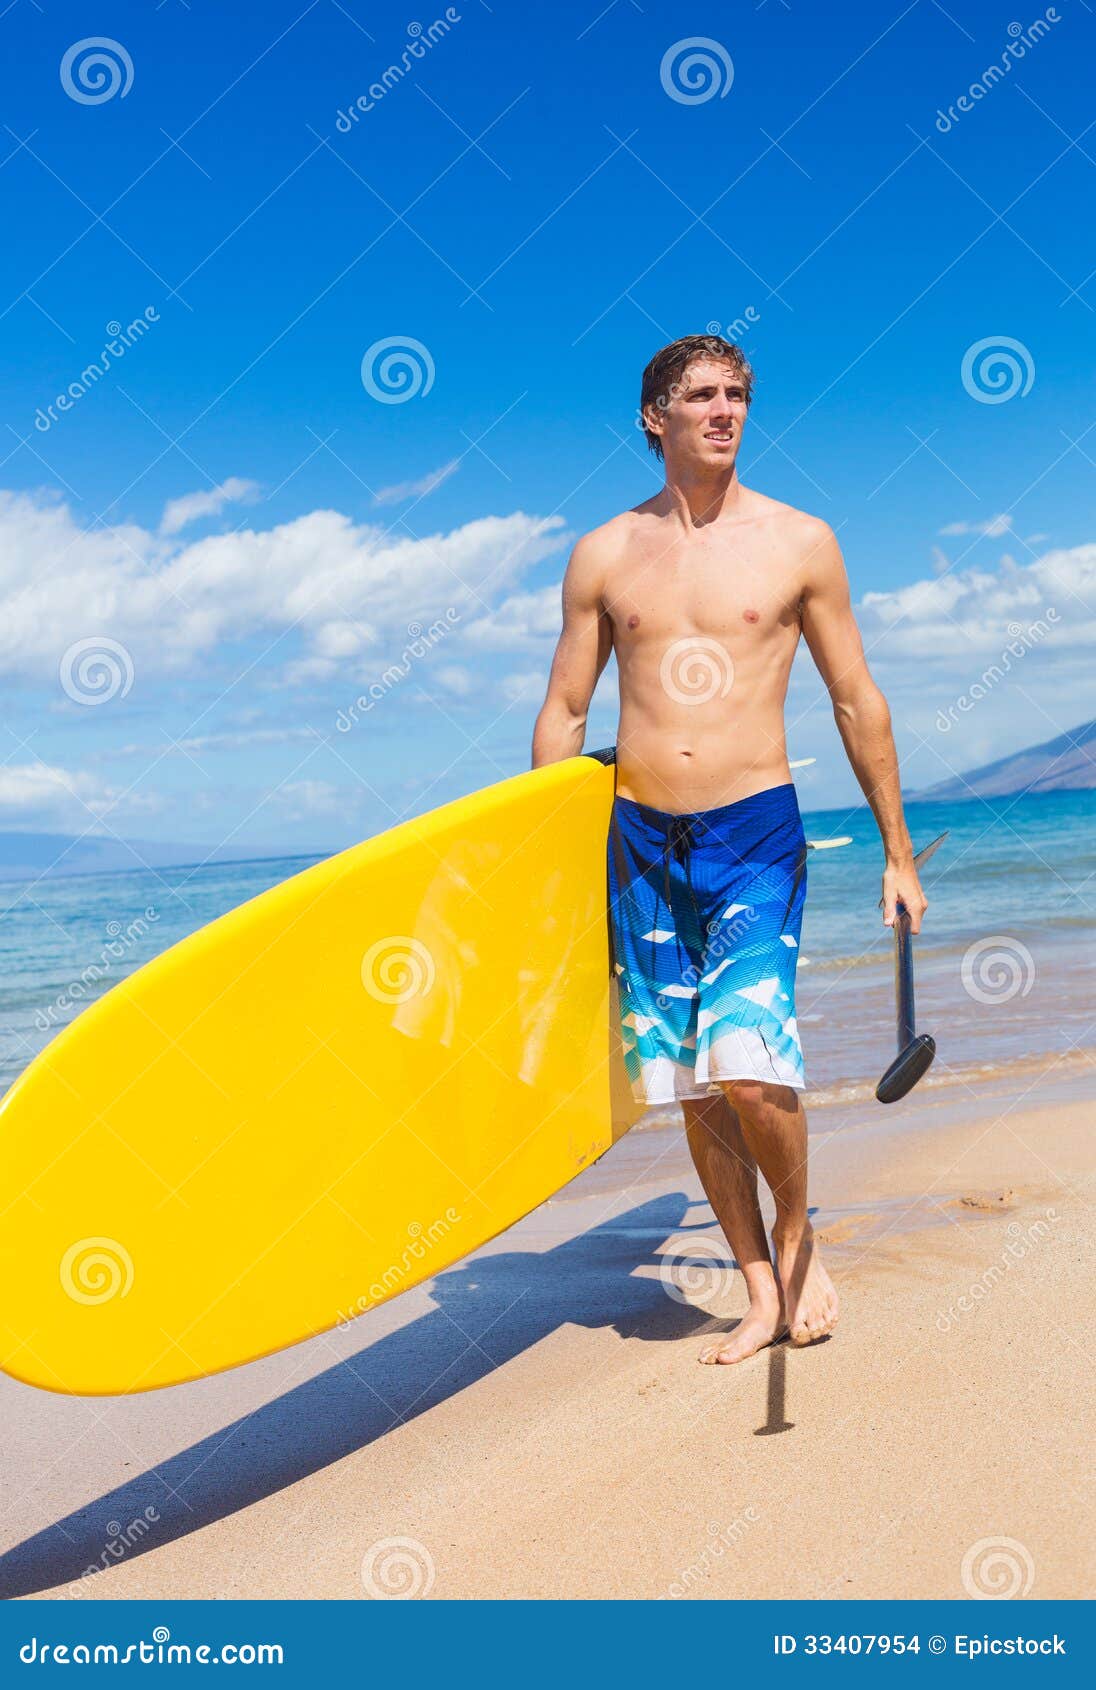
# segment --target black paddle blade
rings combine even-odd
[[[884,1074],[877,1085],[875,1094],[879,1103],[888,1104],[899,1100],[908,1094],[932,1064],[936,1053],[936,1042],[930,1034],[920,1034],[902,1050]]]
[[[945,830],[942,834],[916,854],[913,860],[913,867],[918,870],[928,861],[947,837],[949,830]],[[881,896],[878,907],[884,908],[884,900]]]

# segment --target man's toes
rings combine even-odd
[[[805,1324],[797,1323],[790,1328],[789,1335],[791,1342],[798,1347],[807,1346],[811,1341],[811,1334],[809,1329]]]

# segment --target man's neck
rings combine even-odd
[[[736,468],[732,466],[729,470],[719,470],[716,474],[694,475],[667,468],[665,485],[659,497],[662,514],[676,516],[684,528],[691,530],[710,527],[715,522],[738,515],[748,492],[738,480]]]

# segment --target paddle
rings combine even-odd
[[[913,961],[909,913],[902,901],[898,900],[894,925],[896,946],[895,959],[895,979],[897,1022],[897,1055],[877,1084],[875,1095],[880,1103],[889,1104],[906,1096],[931,1065],[936,1053],[936,1042],[930,1034],[915,1032]],[[934,853],[947,836],[946,831],[915,856],[913,866],[918,870]]]

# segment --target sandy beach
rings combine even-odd
[[[6,1596],[361,1598],[403,1592],[438,1598],[944,1597],[984,1593],[1076,1598],[1091,1587],[1091,1516],[1084,1457],[1090,1384],[1091,1163],[1096,1070],[1083,1055],[1054,1069],[920,1092],[888,1112],[869,1102],[811,1110],[814,1216],[844,1303],[836,1336],[804,1352],[781,1345],[734,1369],[697,1366],[702,1339],[744,1308],[742,1277],[733,1271],[673,1120],[640,1126],[562,1194],[469,1261],[344,1329],[223,1377],[140,1398],[61,1399],[0,1379],[6,1431],[1,1592]]]

